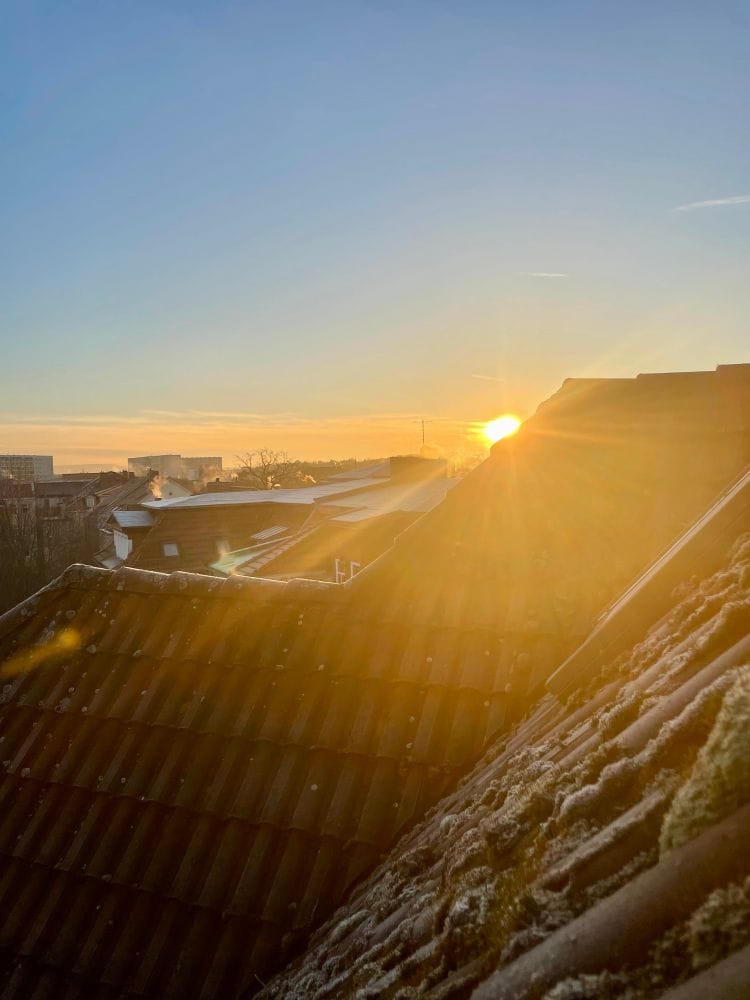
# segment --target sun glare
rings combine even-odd
[[[483,434],[492,444],[517,432],[521,424],[520,419],[511,414],[505,414],[497,418],[486,423],[483,428]]]

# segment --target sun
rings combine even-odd
[[[521,420],[513,414],[505,414],[490,421],[483,426],[482,430],[484,435],[490,442],[494,443],[500,440],[516,433],[521,425]]]

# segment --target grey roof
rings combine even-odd
[[[301,505],[311,505],[320,499],[366,489],[379,484],[382,480],[371,478],[364,478],[353,481],[344,481],[295,489],[258,490],[236,491],[221,493],[206,493],[190,497],[168,500],[146,502],[144,506],[153,509],[189,509],[219,506],[236,506],[267,503]]]
[[[385,485],[348,497],[334,499],[323,504],[327,507],[351,508],[346,511],[335,515],[331,520],[335,523],[353,523],[398,511],[420,513],[425,513],[431,510],[441,501],[458,480],[454,479],[437,478],[424,481],[408,482]]]
[[[127,504],[138,504],[151,494],[150,485],[152,474],[138,477],[130,477],[123,484],[111,487],[98,494],[99,502],[94,510],[100,524],[105,524],[114,510],[122,507]]]
[[[367,478],[389,478],[390,474],[390,463],[388,459],[384,461],[358,468],[349,469],[335,474],[328,478],[328,482],[347,480],[353,480]]]
[[[113,516],[116,523],[119,527],[128,528],[149,527],[153,525],[154,521],[152,514],[146,510],[126,510],[118,509],[113,512]]]

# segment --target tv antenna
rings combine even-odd
[[[429,423],[433,422],[431,419],[420,418],[412,422],[421,424],[421,436],[422,446],[424,449],[425,443],[425,423]]]

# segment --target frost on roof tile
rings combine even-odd
[[[428,989],[469,991],[655,865],[661,819],[716,722],[733,672],[739,612],[748,577],[742,554],[720,575],[698,586],[686,574],[683,596],[654,632],[636,637],[616,634],[620,657],[583,673],[561,704],[544,688],[548,676],[584,639],[597,617],[745,468],[748,451],[748,385],[736,373],[703,375],[662,398],[659,378],[601,386],[546,407],[348,586],[148,572],[148,561],[115,572],[74,566],[49,588],[0,618],[0,714],[3,812],[0,822],[0,946],[17,994],[52,991],[228,996],[258,991],[342,904],[347,922],[320,930],[303,963],[287,973],[302,991],[390,990],[402,975],[429,976]],[[576,892],[559,887],[551,875],[574,872]],[[383,854],[401,840],[388,865],[368,877]],[[718,906],[735,912],[729,882]]]

